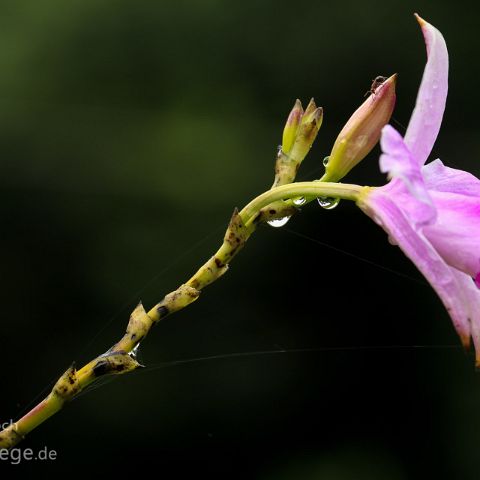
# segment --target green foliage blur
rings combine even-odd
[[[444,126],[433,153],[447,164],[480,175],[478,64],[478,7],[459,2],[411,0],[322,2],[151,0],[7,0],[0,2],[0,102],[1,324],[4,364],[1,375],[0,423],[16,418],[48,393],[48,387],[74,359],[80,365],[109,348],[122,335],[130,312],[141,298],[147,309],[188,278],[217,248],[234,207],[240,207],[272,185],[275,154],[285,120],[297,97],[306,105],[311,96],[324,108],[324,122],[315,145],[298,174],[302,181],[321,177],[323,161],[345,121],[360,104],[374,77],[399,73],[394,126],[403,132],[412,111],[425,60],[424,43],[412,13],[417,12],[443,32],[451,57],[450,90]],[[213,478],[358,480],[362,479],[479,478],[476,439],[480,423],[480,382],[471,355],[464,355],[448,316],[437,297],[398,250],[389,245],[383,232],[352,205],[342,204],[329,213],[312,204],[280,230],[260,228],[221,281],[205,290],[198,302],[157,326],[141,346],[145,372],[116,380],[86,394],[29,436],[24,447],[57,449],[56,462],[23,464],[17,468],[58,472],[74,462],[121,471],[122,461],[151,463],[161,475],[208,475]],[[380,186],[386,179],[378,172],[378,148],[343,181]],[[204,359],[234,352],[241,356]],[[197,359],[178,365],[171,361]]]

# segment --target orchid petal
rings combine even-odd
[[[456,330],[465,346],[469,346],[470,334],[469,313],[466,309],[463,299],[463,294],[456,278],[449,267],[435,249],[421,233],[414,230],[398,206],[384,192],[382,187],[368,193],[359,202],[359,207],[381,225],[388,234],[398,245],[405,254],[411,260],[430,283],[441,299],[451,317]]]
[[[447,192],[456,193],[464,195],[480,197],[480,180],[473,175],[462,170],[446,167],[441,160],[437,159],[423,167],[421,171],[424,179],[427,190],[433,190],[441,192]]]
[[[417,225],[423,225],[434,221],[436,215],[436,211],[433,204],[424,182],[420,166],[412,156],[399,133],[391,126],[391,125],[387,125],[382,129],[381,146],[383,153],[380,158],[380,170],[384,173],[388,173],[389,178],[398,179],[402,181],[395,180],[386,187],[390,192],[398,198],[401,198],[402,210],[408,213],[410,220]]]
[[[416,15],[424,36],[428,58],[417,97],[416,104],[405,135],[405,143],[413,156],[421,166],[425,163],[432,149],[440,128],[445,107],[448,88],[448,51],[442,34],[434,27]]]
[[[478,290],[469,276],[452,268],[452,272],[456,279],[464,295],[465,302],[464,304],[469,316],[471,327],[471,334],[475,348],[476,354],[476,366],[480,368],[480,290]]]
[[[477,367],[480,367],[480,180],[467,172],[447,167],[438,159],[424,166],[439,132],[445,107],[448,85],[448,54],[444,39],[438,30],[417,16],[425,38],[428,58],[412,116],[404,140],[394,128],[388,125],[382,130],[380,168],[392,180],[387,185],[374,189],[366,188],[357,202],[360,208],[382,226],[389,236],[391,243],[398,244],[407,257],[416,265],[437,293],[447,309],[464,346],[468,346],[472,336],[475,347]]]
[[[424,227],[422,232],[448,264],[466,273],[471,277],[475,277],[480,274],[480,197],[462,195],[455,193],[430,191],[437,213],[437,218],[435,222]]]

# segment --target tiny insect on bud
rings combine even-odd
[[[365,93],[365,97],[371,94],[374,95],[376,92],[377,88],[387,80],[387,77],[381,76],[377,76],[372,81],[372,83],[370,89]]]
[[[397,73],[388,78],[382,77],[375,78],[369,91],[370,95],[350,118],[336,139],[330,155],[325,174],[322,178],[323,181],[336,182],[342,178],[369,153],[378,142],[383,128],[389,121],[394,108],[396,99],[395,89]]]

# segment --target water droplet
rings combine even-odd
[[[323,163],[322,161],[324,167],[328,167],[327,166],[329,162],[329,158],[331,157],[327,156],[323,159]]]
[[[288,216],[268,221],[267,223],[271,226],[275,228],[279,228],[283,226],[289,221],[290,217],[291,216]]]
[[[137,360],[137,355],[138,357],[140,343],[138,343],[129,353],[130,357],[135,360]]]
[[[305,197],[298,197],[294,199],[293,200],[294,205],[299,206],[303,205],[306,201]]]
[[[340,200],[341,199],[329,197],[318,197],[317,200],[320,206],[325,209],[330,210],[334,208],[339,204]]]

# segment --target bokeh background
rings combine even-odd
[[[288,112],[297,96],[306,104],[312,95],[325,110],[324,122],[316,144],[300,170],[299,179],[317,179],[336,136],[377,75],[399,74],[394,125],[402,132],[410,117],[425,61],[423,39],[412,14],[417,11],[444,33],[451,57],[450,90],[444,125],[433,152],[448,164],[480,175],[478,64],[478,10],[462,2],[432,1],[313,2],[233,1],[16,0],[0,2],[0,94],[1,328],[2,352],[0,422],[7,422],[33,406],[74,359],[80,365],[106,350],[122,335],[130,312],[141,298],[147,309],[188,278],[216,250],[234,206],[241,207],[272,184],[275,153]],[[56,462],[26,462],[12,468],[63,474],[69,467],[93,469],[104,467],[112,474],[151,463],[160,477],[205,476],[216,478],[357,480],[362,479],[478,478],[478,433],[480,426],[480,381],[471,355],[465,355],[440,300],[399,250],[389,244],[383,231],[352,205],[344,201],[332,212],[311,204],[281,229],[261,227],[221,281],[206,289],[197,303],[160,323],[140,347],[146,369],[88,392],[31,434],[21,447],[57,450]],[[344,180],[379,186],[378,148]]]

